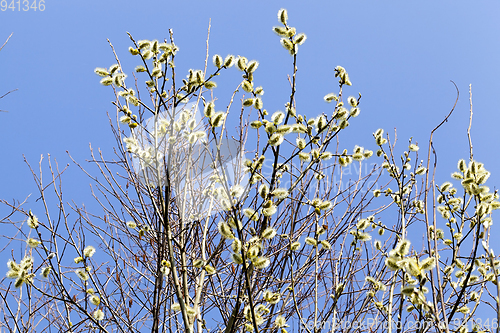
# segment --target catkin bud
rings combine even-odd
[[[197,259],[193,262],[193,266],[197,268],[199,268],[203,267],[204,263],[205,262],[201,259]]]
[[[462,173],[466,171],[466,164],[465,160],[461,159],[458,163],[458,167],[459,171],[463,172]]]
[[[261,98],[255,98],[254,103],[254,107],[259,110],[263,108],[263,103]]]
[[[278,18],[280,22],[284,25],[288,24],[287,23],[288,17],[287,10],[282,8],[278,12]]]
[[[435,259],[434,257],[430,257],[425,259],[421,262],[420,263],[420,268],[425,271],[426,270],[432,270],[435,266]]]
[[[115,65],[110,66],[109,71],[112,75],[113,74],[119,70],[120,68],[121,67],[117,64],[113,64]]]
[[[266,122],[265,125],[265,131],[270,134],[274,133],[276,130],[276,128],[272,122]]]
[[[311,153],[313,160],[317,160],[319,158],[320,154],[319,150],[317,149],[313,149],[312,148]]]
[[[275,237],[276,235],[276,230],[274,228],[270,227],[267,227],[262,233],[262,238],[269,239],[271,239]]]
[[[327,241],[325,240],[321,240],[323,241],[320,241],[320,243],[323,249],[328,250],[332,249],[331,248],[331,244]]]
[[[232,253],[231,255],[231,259],[232,259],[234,263],[238,264],[242,264],[243,262],[242,256],[240,254],[236,253]]]
[[[129,52],[133,55],[137,55],[141,52],[139,50],[132,47],[129,47]]]
[[[100,83],[105,86],[110,86],[113,82],[113,78],[109,77],[104,77],[104,78],[100,80]]]
[[[284,141],[284,137],[282,134],[278,133],[273,133],[271,137],[269,138],[268,143],[272,146],[278,146]]]
[[[402,256],[404,256],[408,254],[410,249],[411,242],[410,241],[406,239],[401,239],[403,240],[399,241],[395,248],[398,253]]]
[[[231,229],[228,224],[222,221],[220,221],[218,225],[218,228],[219,232],[224,238],[229,239],[233,239],[235,238],[233,233]]]
[[[244,215],[248,218],[254,221],[257,221],[259,217],[258,213],[256,213],[254,209],[250,208],[247,208],[243,210]]]
[[[352,96],[349,96],[348,98],[348,102],[352,107],[356,107],[358,104],[358,102],[356,98]]]
[[[400,267],[398,263],[397,259],[390,257],[388,257],[385,261],[385,265],[391,270],[396,271],[400,269]]]
[[[357,229],[362,230],[364,230],[369,226],[370,222],[366,219],[361,219],[357,224]]]
[[[422,167],[417,168],[417,170],[415,172],[416,175],[423,175],[427,170],[426,168],[421,166]]]
[[[213,56],[213,62],[215,66],[219,69],[223,66],[223,61],[221,56],[217,54]]]
[[[105,68],[101,68],[97,67],[99,68],[95,68],[94,72],[98,75],[102,77],[105,77],[109,75],[110,74]]]
[[[279,36],[284,37],[288,36],[287,31],[288,30],[284,27],[275,26],[274,28],[273,26],[273,31]]]
[[[329,103],[333,101],[333,100],[338,101],[338,97],[334,93],[330,93],[324,96],[324,100]]]
[[[299,249],[301,245],[300,242],[296,241],[297,242],[293,242],[290,246],[291,251],[295,251]]]
[[[255,268],[259,269],[263,269],[269,266],[270,262],[270,261],[268,258],[264,257],[258,257],[251,260]]]
[[[274,189],[271,193],[272,196],[278,199],[282,199],[286,198],[289,194],[288,190],[284,188],[276,188],[278,189]]]
[[[300,33],[296,35],[294,40],[295,44],[300,45],[302,45],[305,41],[307,38],[307,37],[304,33]]]
[[[280,42],[284,48],[291,52],[294,50],[294,45],[290,40],[286,38],[282,38],[280,41]]]
[[[152,43],[148,40],[141,40],[137,42],[138,45],[140,49],[146,49],[150,48],[151,44]]]
[[[225,118],[225,113],[221,111],[217,112],[210,118],[211,125],[214,127],[218,127],[221,126]]]
[[[171,310],[176,312],[181,310],[180,304],[178,303],[173,303],[171,306]]]
[[[250,125],[253,129],[257,129],[261,127],[262,126],[262,122],[260,121],[252,121],[250,124]]]
[[[211,89],[213,89],[217,87],[217,84],[215,82],[211,81],[208,81],[204,83],[205,88],[206,88],[210,90]]]
[[[453,185],[449,182],[446,182],[441,186],[440,191],[443,192],[447,192],[452,186]]]
[[[93,295],[90,297],[90,301],[93,305],[98,306],[100,303],[100,299],[97,295]]]
[[[27,224],[30,228],[34,229],[38,227],[39,224],[38,219],[35,215],[32,214],[31,210],[29,210],[29,215],[27,220]]]
[[[410,144],[409,146],[409,150],[412,151],[416,152],[417,150],[418,152],[419,148],[416,144]]]
[[[310,245],[314,247],[318,246],[317,245],[317,241],[313,238],[311,237],[307,237],[305,240],[306,244]]]
[[[224,61],[224,66],[227,68],[229,68],[233,66],[234,62],[234,56],[232,55],[227,55]]]
[[[208,265],[207,264],[204,268],[206,272],[210,275],[216,273],[215,267],[214,269],[212,266]]]
[[[246,72],[252,73],[258,68],[259,64],[259,62],[255,60],[253,60],[249,62],[246,69],[248,71]]]
[[[214,110],[215,107],[213,102],[209,102],[211,103],[206,104],[204,110],[204,115],[209,118],[213,116]]]
[[[300,160],[305,162],[310,160],[310,155],[308,153],[300,152],[298,155]]]
[[[296,141],[297,147],[302,150],[303,149],[305,148],[306,144],[305,140],[302,138],[297,138]]]
[[[249,107],[253,105],[254,103],[254,99],[252,98],[248,98],[243,101],[243,106],[245,107]]]
[[[88,246],[84,248],[83,253],[85,257],[91,257],[95,254],[96,250],[93,246]]]
[[[266,199],[269,193],[269,189],[267,185],[266,184],[262,184],[259,188],[259,195],[264,199]]]
[[[26,241],[27,245],[31,248],[35,248],[42,243],[40,241],[33,238],[28,238]]]
[[[42,269],[41,276],[44,278],[48,278],[48,274],[49,275],[51,271],[51,267],[46,267]]]
[[[469,169],[471,170],[472,174],[476,174],[478,170],[477,163],[475,161],[471,161],[469,164]]]
[[[326,128],[326,124],[327,124],[326,120],[324,116],[319,116],[317,119],[317,129],[318,133],[320,133]]]
[[[344,129],[349,126],[349,122],[345,119],[343,119],[339,125],[340,129]]]
[[[277,210],[276,206],[274,204],[271,200],[268,200],[263,206],[262,212],[264,216],[269,217],[275,214]]]
[[[355,117],[357,117],[360,113],[360,109],[357,107],[355,107],[351,109],[350,112],[350,116],[354,118]]]
[[[246,69],[247,63],[247,58],[240,56],[237,61],[237,66],[240,71],[244,71]]]
[[[323,201],[317,205],[317,209],[318,208],[321,210],[327,210],[331,208],[332,206],[332,202],[327,200],[326,200],[324,201]]]
[[[240,252],[242,248],[242,244],[240,240],[236,238],[235,238],[231,246],[232,249],[234,253],[238,253]]]
[[[275,125],[279,125],[284,119],[285,118],[285,114],[283,112],[279,111],[276,112],[272,114],[274,115],[271,116],[271,120]]]
[[[244,91],[248,92],[252,92],[253,90],[253,83],[248,81],[249,80],[244,80],[241,85]]]

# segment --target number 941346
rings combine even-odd
[[[10,10],[13,11],[45,11],[45,1],[43,0],[1,0],[0,3],[0,11],[6,11]]]

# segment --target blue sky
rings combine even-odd
[[[31,164],[38,164],[40,155],[49,153],[63,165],[69,162],[66,151],[82,163],[89,155],[89,143],[110,153],[114,142],[110,132],[106,112],[114,113],[112,91],[98,84],[99,78],[92,72],[95,67],[107,67],[115,62],[107,40],[111,40],[130,74],[136,64],[127,49],[130,44],[126,30],[137,39],[162,39],[168,37],[168,29],[173,28],[176,43],[181,49],[176,61],[179,73],[203,67],[208,24],[211,18],[210,54],[236,54],[261,61],[256,77],[265,90],[264,103],[269,110],[282,109],[289,93],[287,75],[291,70],[291,60],[270,28],[278,24],[276,13],[281,6],[289,10],[289,23],[309,37],[299,52],[297,105],[299,112],[311,116],[330,110],[322,98],[326,93],[337,90],[332,68],[340,64],[347,69],[353,82],[348,94],[362,93],[361,114],[345,138],[347,149],[356,144],[375,149],[371,134],[380,126],[391,132],[396,127],[402,150],[410,136],[426,147],[430,130],[446,115],[454,103],[456,93],[450,79],[456,83],[461,93],[455,114],[435,138],[443,180],[454,170],[457,159],[468,157],[466,130],[468,123],[468,85],[472,83],[474,107],[473,135],[476,158],[494,173],[489,184],[499,183],[500,175],[496,174],[500,161],[492,148],[499,144],[496,133],[499,117],[500,68],[498,64],[500,23],[497,18],[500,6],[496,1],[467,2],[447,1],[396,2],[392,1],[312,2],[298,1],[249,3],[228,1],[177,3],[154,1],[113,1],[92,3],[47,0],[43,12],[1,11],[0,38],[2,42],[13,32],[12,38],[0,53],[0,92],[19,89],[0,100],[0,109],[10,111],[2,114],[0,139],[5,143],[1,164],[0,197],[21,199],[35,190],[29,171],[23,161],[23,153]],[[65,179],[67,197],[83,203],[89,181],[71,164]],[[225,76],[232,86],[240,81],[240,73],[232,69]],[[222,89],[216,92],[221,100],[229,98]]]
[[[168,39],[168,29],[173,28],[176,43],[180,48],[176,62],[178,73],[184,77],[189,68],[203,69],[208,25],[211,18],[210,54],[233,54],[259,60],[260,65],[255,75],[257,85],[263,85],[265,92],[263,98],[266,108],[271,111],[282,109],[289,96],[287,74],[291,73],[292,60],[270,28],[279,24],[275,13],[283,7],[288,9],[290,25],[307,34],[308,40],[299,48],[297,106],[298,112],[312,117],[323,112],[331,114],[331,106],[323,101],[323,95],[338,90],[333,68],[339,64],[346,68],[353,84],[347,91],[347,95],[362,94],[361,113],[342,138],[346,141],[341,147],[351,149],[356,144],[376,150],[372,133],[380,127],[392,134],[397,129],[400,151],[407,148],[408,138],[413,137],[421,146],[421,157],[425,156],[430,131],[445,117],[455,102],[456,90],[450,79],[456,83],[461,93],[454,115],[434,137],[439,161],[438,183],[449,180],[459,158],[468,158],[467,129],[469,118],[469,83],[473,88],[474,117],[472,131],[475,157],[493,174],[487,183],[493,188],[500,183],[500,159],[495,147],[499,146],[498,125],[500,121],[500,37],[500,2],[496,1],[268,1],[245,2],[241,1],[76,1],[46,0],[44,12],[0,11],[0,45],[13,32],[12,38],[0,53],[0,95],[14,89],[19,89],[0,100],[0,109],[9,111],[0,113],[0,139],[4,144],[0,166],[0,198],[21,200],[36,190],[28,168],[23,160],[23,154],[36,170],[41,154],[51,154],[63,167],[70,162],[66,150],[83,165],[90,156],[89,143],[95,148],[100,147],[111,159],[114,139],[110,131],[107,112],[114,116],[113,95],[110,88],[101,86],[93,71],[95,67],[108,67],[115,61],[107,40],[112,42],[129,75],[137,64],[127,50],[130,45],[126,30],[137,39]],[[90,181],[75,165],[70,164],[63,180],[66,200],[95,205],[89,190]],[[241,80],[241,73],[234,69],[224,74],[225,78],[216,80],[221,86],[214,92],[223,101],[229,100],[223,82],[235,87]],[[28,200],[27,209],[38,198],[35,194]],[[8,214],[6,208],[0,205],[0,218]]]
[[[342,1],[261,1],[257,2],[223,1],[202,2],[126,1],[82,2],[47,0],[44,12],[0,11],[0,39],[2,43],[13,32],[12,38],[0,54],[0,92],[17,91],[0,100],[1,118],[0,140],[5,143],[1,164],[0,197],[21,199],[34,190],[28,168],[24,165],[22,153],[32,163],[38,163],[40,155],[49,153],[64,165],[69,161],[66,149],[80,162],[89,157],[89,142],[110,152],[113,141],[109,129],[106,112],[113,112],[111,90],[101,86],[92,70],[98,66],[107,67],[113,63],[113,56],[106,39],[110,39],[130,73],[135,65],[127,51],[129,41],[125,31],[131,32],[136,39],[162,39],[168,37],[168,29],[172,27],[180,52],[176,62],[180,73],[186,73],[188,68],[203,68],[208,23],[211,18],[210,53],[243,55],[261,61],[257,76],[265,90],[264,101],[270,110],[282,109],[288,93],[287,75],[291,70],[291,60],[270,27],[278,24],[276,13],[282,6],[289,10],[290,24],[309,37],[299,51],[297,107],[305,114],[314,115],[329,110],[322,98],[326,93],[337,90],[332,68],[340,64],[347,69],[353,82],[350,94],[362,93],[361,114],[350,133],[353,137],[350,143],[375,148],[371,134],[378,128],[397,129],[401,147],[405,146],[409,136],[426,146],[429,132],[451,108],[455,99],[455,89],[450,80],[458,85],[461,95],[454,116],[436,136],[436,145],[444,177],[454,170],[458,158],[467,157],[468,85],[473,87],[474,114],[473,131],[476,157],[494,172],[490,184],[500,179],[494,171],[499,168],[500,160],[492,149],[498,144],[497,127],[499,116],[499,20],[500,4],[496,1]],[[78,197],[89,184],[72,164],[65,179],[70,187],[78,186]],[[225,75],[233,83],[239,82],[240,74],[235,70]]]

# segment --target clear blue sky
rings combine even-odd
[[[12,89],[19,89],[0,100],[0,109],[10,111],[0,114],[0,139],[4,144],[0,166],[0,198],[21,199],[35,190],[29,171],[23,161],[23,155],[36,167],[41,154],[49,153],[63,165],[69,162],[66,150],[77,160],[82,162],[89,157],[89,143],[110,153],[114,142],[110,132],[106,112],[115,112],[110,102],[114,99],[110,89],[99,85],[99,78],[92,72],[95,67],[107,67],[115,62],[106,38],[111,40],[130,73],[135,65],[126,49],[130,44],[125,31],[131,32],[136,39],[162,39],[168,37],[168,29],[172,27],[180,52],[177,58],[178,72],[187,74],[187,68],[203,68],[208,23],[211,18],[210,53],[243,55],[261,62],[255,78],[265,88],[264,103],[269,110],[282,109],[289,92],[286,74],[291,72],[291,60],[270,28],[278,24],[276,13],[282,7],[288,8],[290,24],[309,37],[299,51],[297,104],[299,112],[313,116],[330,110],[322,98],[326,93],[337,90],[332,69],[339,64],[346,68],[354,85],[348,94],[362,93],[361,114],[350,128],[347,149],[355,143],[375,150],[371,133],[381,126],[388,131],[397,128],[400,147],[405,149],[408,137],[413,136],[422,146],[426,146],[430,130],[448,113],[456,97],[452,80],[458,85],[461,95],[454,115],[435,138],[441,167],[440,182],[447,180],[458,159],[468,157],[466,130],[468,123],[468,85],[472,83],[474,107],[473,136],[476,157],[493,173],[488,185],[500,184],[500,159],[495,147],[500,143],[497,132],[500,121],[500,56],[500,2],[494,1],[248,1],[78,1],[45,0],[45,12],[0,11],[0,45],[13,32],[12,38],[0,54],[0,95]],[[91,200],[87,190],[89,182],[74,165],[70,165],[65,179],[67,200],[75,199],[77,203]],[[237,84],[241,78],[235,69],[227,76]],[[4,217],[4,207],[0,207],[0,215]]]
[[[455,113],[435,137],[435,145],[439,158],[438,184],[449,180],[459,158],[469,158],[466,132],[469,119],[469,83],[473,89],[474,116],[472,133],[476,157],[492,174],[487,184],[494,189],[500,186],[499,128],[500,120],[500,1],[421,0],[417,1],[348,0],[342,1],[151,1],[110,0],[98,1],[45,0],[45,11],[0,11],[0,46],[12,32],[12,38],[0,53],[0,95],[14,89],[19,89],[0,100],[0,120],[0,140],[4,145],[0,160],[0,199],[22,199],[34,192],[24,208],[29,209],[38,196],[29,170],[23,160],[23,153],[35,169],[41,154],[50,153],[63,166],[70,162],[66,151],[83,164],[90,157],[89,145],[102,148],[111,160],[114,143],[106,112],[115,113],[111,88],[102,86],[93,71],[95,67],[107,67],[115,62],[107,38],[113,43],[129,75],[137,64],[127,50],[130,43],[126,30],[137,39],[168,39],[168,29],[173,28],[176,43],[180,48],[177,58],[177,70],[183,77],[189,68],[203,68],[208,24],[211,18],[210,53],[242,55],[261,62],[255,76],[257,84],[264,86],[264,106],[271,111],[282,109],[289,96],[287,74],[291,72],[291,60],[270,28],[279,24],[275,13],[283,7],[288,9],[290,24],[309,37],[299,49],[297,107],[299,113],[314,116],[323,112],[331,114],[331,106],[323,101],[323,95],[338,90],[333,68],[339,64],[346,68],[353,84],[346,94],[362,93],[361,114],[348,129],[343,147],[351,150],[354,144],[376,149],[371,133],[381,127],[392,134],[397,127],[400,151],[406,149],[409,136],[419,142],[424,157],[430,130],[443,119],[455,102],[456,91],[450,80],[454,80],[461,92]],[[97,209],[89,191],[89,179],[71,163],[64,179],[65,199]],[[233,69],[225,76],[235,87],[241,80],[241,73]],[[0,206],[0,219],[9,213],[4,206]],[[494,225],[492,231],[498,235],[500,228]]]

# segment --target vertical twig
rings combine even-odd
[[[470,160],[471,162],[473,159],[473,148],[471,136],[470,132],[472,124],[473,111],[472,96],[472,90],[471,86],[472,86],[470,83],[469,88],[469,94],[470,110],[469,125],[467,130],[467,134],[469,142]]]
[[[0,48],[0,52],[3,48],[7,43],[13,34],[12,32],[7,39]]]

